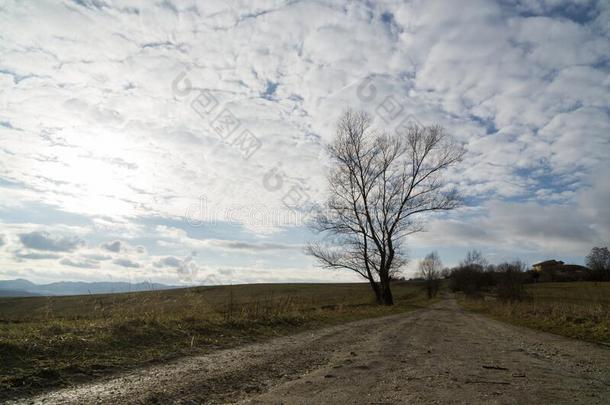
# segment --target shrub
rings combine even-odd
[[[467,296],[476,298],[481,296],[484,289],[487,289],[495,284],[495,283],[492,273],[485,272],[482,266],[476,265],[467,265],[455,268],[451,273],[450,282],[450,287],[453,292],[460,291],[467,295]]]
[[[524,284],[526,280],[525,266],[521,261],[517,261],[510,263],[503,263],[497,266],[495,275],[497,280],[497,285],[496,290],[498,299],[504,302],[511,302],[522,301],[528,297]]]

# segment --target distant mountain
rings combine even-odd
[[[0,280],[0,289],[5,290],[16,290],[27,291],[37,287],[36,284],[24,279],[15,279],[13,280]]]
[[[18,297],[35,296],[39,296],[39,294],[36,294],[25,291],[20,290],[16,290],[0,289],[0,297]]]
[[[77,295],[98,294],[119,293],[171,289],[180,287],[148,282],[138,283],[116,282],[58,282],[39,285],[23,279],[16,279],[14,280],[0,280],[0,296],[36,296]]]

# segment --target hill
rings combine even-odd
[[[0,280],[0,296],[55,296],[120,293],[171,289],[180,287],[148,282],[138,283],[116,282],[58,282],[39,285],[24,279],[17,279],[13,280]]]
[[[38,296],[41,294],[37,294],[26,291],[9,289],[0,289],[0,297],[25,297],[34,296]]]

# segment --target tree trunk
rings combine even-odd
[[[390,282],[389,277],[386,276],[382,278],[381,283],[381,301],[380,303],[384,305],[390,306],[394,304],[394,301],[390,286]]]
[[[432,298],[433,294],[433,290],[432,281],[430,280],[426,280],[427,298],[430,299]]]
[[[369,279],[371,286],[375,295],[375,299],[377,304],[382,304],[383,302],[382,292],[381,292],[379,284],[377,283],[373,280]]]

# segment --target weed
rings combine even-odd
[[[483,300],[476,300],[463,298],[459,301],[467,308],[489,315],[495,318],[513,323],[566,336],[595,342],[610,343],[610,283],[594,282],[571,282],[569,283],[543,283],[527,285],[526,290],[529,299],[519,302],[503,302],[494,298]]]
[[[0,305],[0,399],[28,394],[45,389],[82,382],[100,375],[157,361],[193,354],[199,354],[298,331],[353,320],[405,311],[428,303],[420,287],[405,283],[395,285],[397,306],[381,307],[374,304],[368,286],[364,284],[333,284],[240,285],[221,287],[204,287],[137,293],[60,297],[1,298]]]

